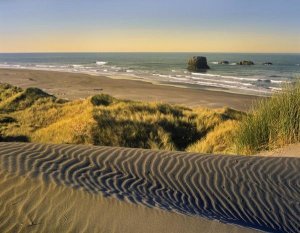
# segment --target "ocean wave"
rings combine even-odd
[[[22,66],[18,64],[11,64],[3,63],[5,64],[0,64],[0,67],[5,68],[22,68]]]
[[[223,80],[213,80],[204,78],[196,77],[190,77],[195,80],[200,80],[209,82],[213,81],[219,83],[230,84],[234,84],[237,86],[235,87],[240,86],[254,86],[250,83],[244,83],[235,81]]]
[[[273,83],[280,84],[284,83],[288,83],[288,81],[280,80],[270,80],[272,84]]]
[[[195,82],[199,85],[207,86],[212,87],[220,88],[235,89],[243,90],[248,91],[262,93],[269,93],[271,92],[264,88],[263,89],[255,88],[244,87],[242,86],[237,88],[237,86],[231,85],[223,84],[212,82],[207,82],[197,81],[199,82]]]
[[[107,62],[103,61],[96,61],[96,65],[102,66],[103,65],[107,64]]]
[[[188,79],[187,78],[177,77],[171,76],[168,78],[177,80],[182,81],[188,81]]]
[[[42,65],[32,65],[38,68],[61,68],[53,65],[46,65],[40,64]],[[62,68],[64,68],[63,66]]]
[[[247,81],[251,81],[255,82],[259,80],[256,78],[247,78],[243,77],[227,76],[215,74],[211,74],[199,73],[192,73],[192,75],[203,76],[212,77],[216,77],[224,79],[242,80]]]
[[[75,68],[80,68],[84,66],[82,65],[74,64],[70,65]]]

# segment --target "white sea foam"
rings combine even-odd
[[[248,91],[262,93],[269,93],[271,92],[265,89],[257,89],[246,87],[240,86],[242,87],[237,88],[237,87],[233,85],[229,85],[223,84],[212,82],[207,82],[197,81],[199,82],[195,82],[199,85],[214,87],[220,88],[235,89],[243,90]]]
[[[183,78],[179,77],[170,76],[171,79],[173,79],[181,81],[188,81],[188,79],[187,78]]]
[[[281,84],[284,83],[288,83],[288,81],[278,80],[270,80],[272,84],[273,83]]]
[[[167,75],[163,75],[159,74],[158,76],[164,78],[169,78],[171,76]]]
[[[192,73],[192,75],[203,76],[212,77],[216,77],[224,79],[242,80],[247,81],[258,81],[258,79],[256,78],[250,78],[240,77],[230,76],[226,76],[214,74],[198,73]]]
[[[70,65],[75,68],[79,68],[83,67],[83,65],[73,64],[74,65]]]
[[[100,66],[107,64],[107,62],[103,61],[96,61],[96,64]]]
[[[214,79],[214,80],[204,78],[196,77],[190,77],[195,80],[200,80],[209,82],[213,81],[219,83],[232,84],[236,86],[236,87],[241,86],[254,86],[250,83],[244,83],[235,81],[223,80],[217,79],[219,80]]]

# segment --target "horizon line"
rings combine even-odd
[[[50,51],[32,52],[1,52],[0,50],[0,54],[44,54],[48,53],[47,54],[53,53],[54,54],[71,53],[75,54],[73,53],[213,53],[211,54],[215,53],[234,54],[300,54],[300,50],[299,52],[242,52],[221,52],[201,51],[54,51],[48,52]]]

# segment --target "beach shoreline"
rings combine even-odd
[[[0,68],[0,83],[8,83],[23,88],[36,87],[41,89],[60,98],[73,100],[77,99],[86,98],[98,94],[103,93],[111,95],[117,98],[139,101],[154,102],[163,102],[173,104],[184,105],[190,107],[203,107],[214,108],[229,107],[239,110],[246,111],[250,109],[253,102],[262,97],[252,95],[232,93],[220,90],[212,90],[205,88],[192,88],[191,86],[173,85],[150,82],[146,80],[138,80],[133,77],[128,76],[100,76],[78,73],[72,73],[56,71],[47,71],[23,69],[6,69]]]

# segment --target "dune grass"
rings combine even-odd
[[[191,152],[197,152],[213,154],[236,154],[237,148],[236,150],[236,146],[234,142],[236,129],[238,126],[238,121],[236,120],[231,120],[218,124],[213,130],[208,133],[204,139],[202,139],[191,145],[186,149],[186,151]]]
[[[36,88],[29,88],[25,90],[5,84],[0,84],[0,141],[17,141],[47,143],[85,144],[107,146],[114,146],[163,150],[176,150],[202,153],[229,154],[253,154],[263,150],[271,150],[284,145],[293,143],[300,142],[300,84],[286,87],[284,91],[276,94],[270,98],[260,100],[253,107],[252,111],[246,114],[229,108],[214,109],[200,108],[191,109],[186,107],[159,103],[148,103],[117,99],[104,93],[84,100],[68,101],[59,99]]]
[[[57,143],[84,144],[141,148],[163,150],[179,150],[184,151],[192,145],[205,139],[207,135],[212,133],[219,125],[228,121],[241,119],[243,113],[230,109],[226,108],[214,110],[202,108],[194,109],[166,104],[160,103],[147,103],[124,100],[117,99],[108,95],[102,94],[94,96],[85,100],[80,100],[68,102],[57,99],[53,96],[49,95],[41,90],[34,88],[24,90],[4,84],[0,88],[1,92],[0,111],[0,135],[2,135],[2,140],[17,140],[45,143]],[[210,152],[204,147],[205,151],[196,151],[199,152]]]
[[[300,83],[298,82],[295,84],[290,84],[286,86],[282,92],[274,94],[271,98],[261,100],[254,105],[252,110],[241,122],[236,135],[236,139],[237,151],[242,154],[253,154],[259,151],[266,150],[272,150],[283,146],[289,144],[300,142]]]

